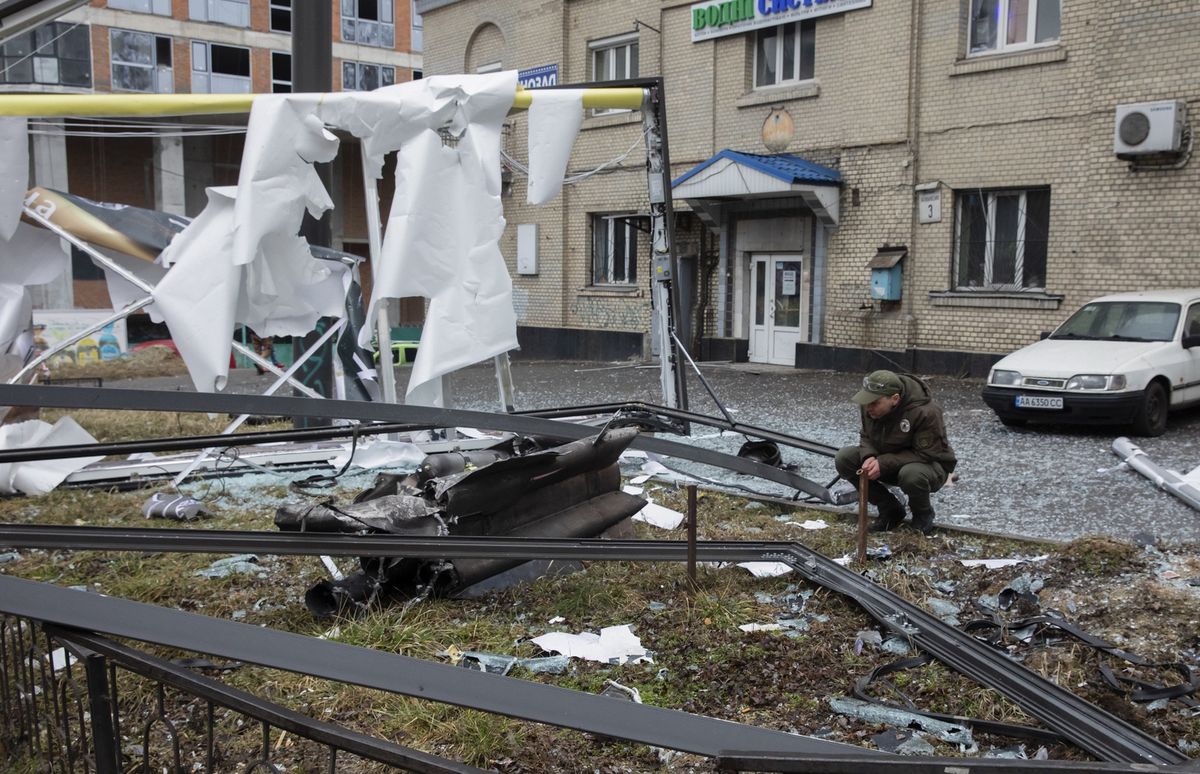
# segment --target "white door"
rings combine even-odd
[[[796,344],[804,339],[806,326],[804,292],[806,284],[801,256],[796,254],[755,254],[751,264],[751,316],[749,354],[750,361],[794,366]]]

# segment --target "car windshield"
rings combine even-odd
[[[1060,326],[1049,338],[1058,340],[1073,339],[1124,341],[1169,341],[1173,339],[1181,308],[1179,304],[1166,302],[1144,301],[1120,301],[1116,302],[1096,302],[1085,305]]]

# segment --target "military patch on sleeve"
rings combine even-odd
[[[910,431],[911,427],[910,421],[906,418],[901,420],[899,427],[901,431],[906,433]]]
[[[920,449],[926,449],[934,446],[936,439],[936,435],[932,432],[927,431],[916,434],[914,442],[915,448]]]

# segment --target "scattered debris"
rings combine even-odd
[[[426,454],[414,443],[374,438],[359,441],[352,448],[350,444],[344,444],[344,452],[333,456],[328,463],[338,470],[349,464],[353,466],[366,469],[385,468],[413,468],[425,460]]]
[[[940,740],[961,745],[965,751],[975,748],[975,743],[970,729],[963,725],[949,723],[931,718],[917,713],[845,697],[832,697],[829,701],[830,706],[835,712],[876,724],[885,724],[907,729],[920,730],[933,735]]]
[[[242,573],[258,575],[260,577],[265,577],[264,567],[259,564],[258,557],[252,554],[243,554],[214,561],[209,568],[196,571],[194,574],[201,577],[218,578],[226,577],[232,574]]]
[[[672,530],[678,528],[684,519],[684,514],[652,502],[648,502],[638,513],[633,516],[634,520],[643,522],[662,529]]]
[[[571,634],[564,632],[551,632],[533,639],[533,643],[548,652],[558,653],[569,658],[573,657],[608,664],[623,664],[631,661],[653,663],[652,654],[642,646],[640,639],[632,633],[632,624],[604,627],[598,635],[590,632]]]
[[[145,518],[165,518],[180,521],[194,521],[211,515],[198,500],[186,496],[159,492],[154,494],[143,504],[142,511]]]
[[[994,570],[1027,562],[1042,562],[1050,557],[1045,554],[1029,558],[1004,558],[982,559],[962,559],[958,561],[965,567],[983,567]]]
[[[1197,472],[1199,468],[1184,476],[1176,471],[1164,468],[1155,463],[1136,445],[1126,437],[1119,437],[1113,441],[1112,451],[1133,469],[1154,483],[1157,487],[1179,499],[1194,509],[1200,510],[1200,476]]]
[[[792,568],[786,564],[781,562],[743,562],[736,565],[746,569],[756,577],[778,577],[792,572]]]

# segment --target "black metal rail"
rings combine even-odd
[[[333,751],[344,751],[359,757],[410,771],[431,774],[484,774],[482,769],[349,730],[341,726],[311,718],[154,656],[90,633],[49,625],[46,630],[50,637],[101,655],[122,668],[156,681],[215,705],[227,708],[268,725],[325,745]],[[210,762],[207,771],[215,771]]]
[[[214,413],[257,414],[277,416],[343,419],[436,427],[470,427],[505,431],[573,441],[594,434],[595,428],[530,416],[366,402],[249,395],[221,394],[0,384],[0,405],[32,405],[61,408],[132,410]],[[633,442],[634,448],[713,466],[775,482],[828,502],[829,494],[824,486],[791,472],[732,455],[668,440],[642,435]]]
[[[410,696],[712,757],[726,749],[753,749],[775,754],[870,754],[861,748],[625,701],[323,640],[10,577],[0,576],[0,612],[71,628],[123,637]]]
[[[530,410],[514,412],[519,415],[556,419],[593,414],[610,414],[619,411],[640,410],[706,426],[724,429],[759,438],[833,458],[838,448],[826,444],[760,427],[693,412],[640,401],[622,402]]]
[[[1101,760],[1173,766],[1187,761],[1188,757],[1046,679],[975,638],[948,625],[917,606],[800,544],[772,542],[702,542],[696,544],[699,561],[778,561],[788,564],[810,581],[854,599],[879,622],[908,639],[946,665],[1005,696],[1041,722]],[[429,557],[444,556],[639,561],[687,561],[687,543],[682,541],[629,541],[440,537],[410,538],[380,535],[368,537],[305,534],[217,532],[210,540],[202,530],[141,530],[79,527],[51,527],[0,525],[0,545],[120,550],[211,551]]]
[[[890,774],[1027,774],[1041,772],[1056,772],[1088,774],[1145,774],[1149,772],[1171,770],[1144,764],[1058,760],[1029,760],[900,756],[883,761],[858,757],[826,756],[809,756],[803,757],[766,755],[753,752],[728,752],[716,758],[714,762],[719,771],[781,772],[807,774],[862,774],[866,772],[884,771]]]

